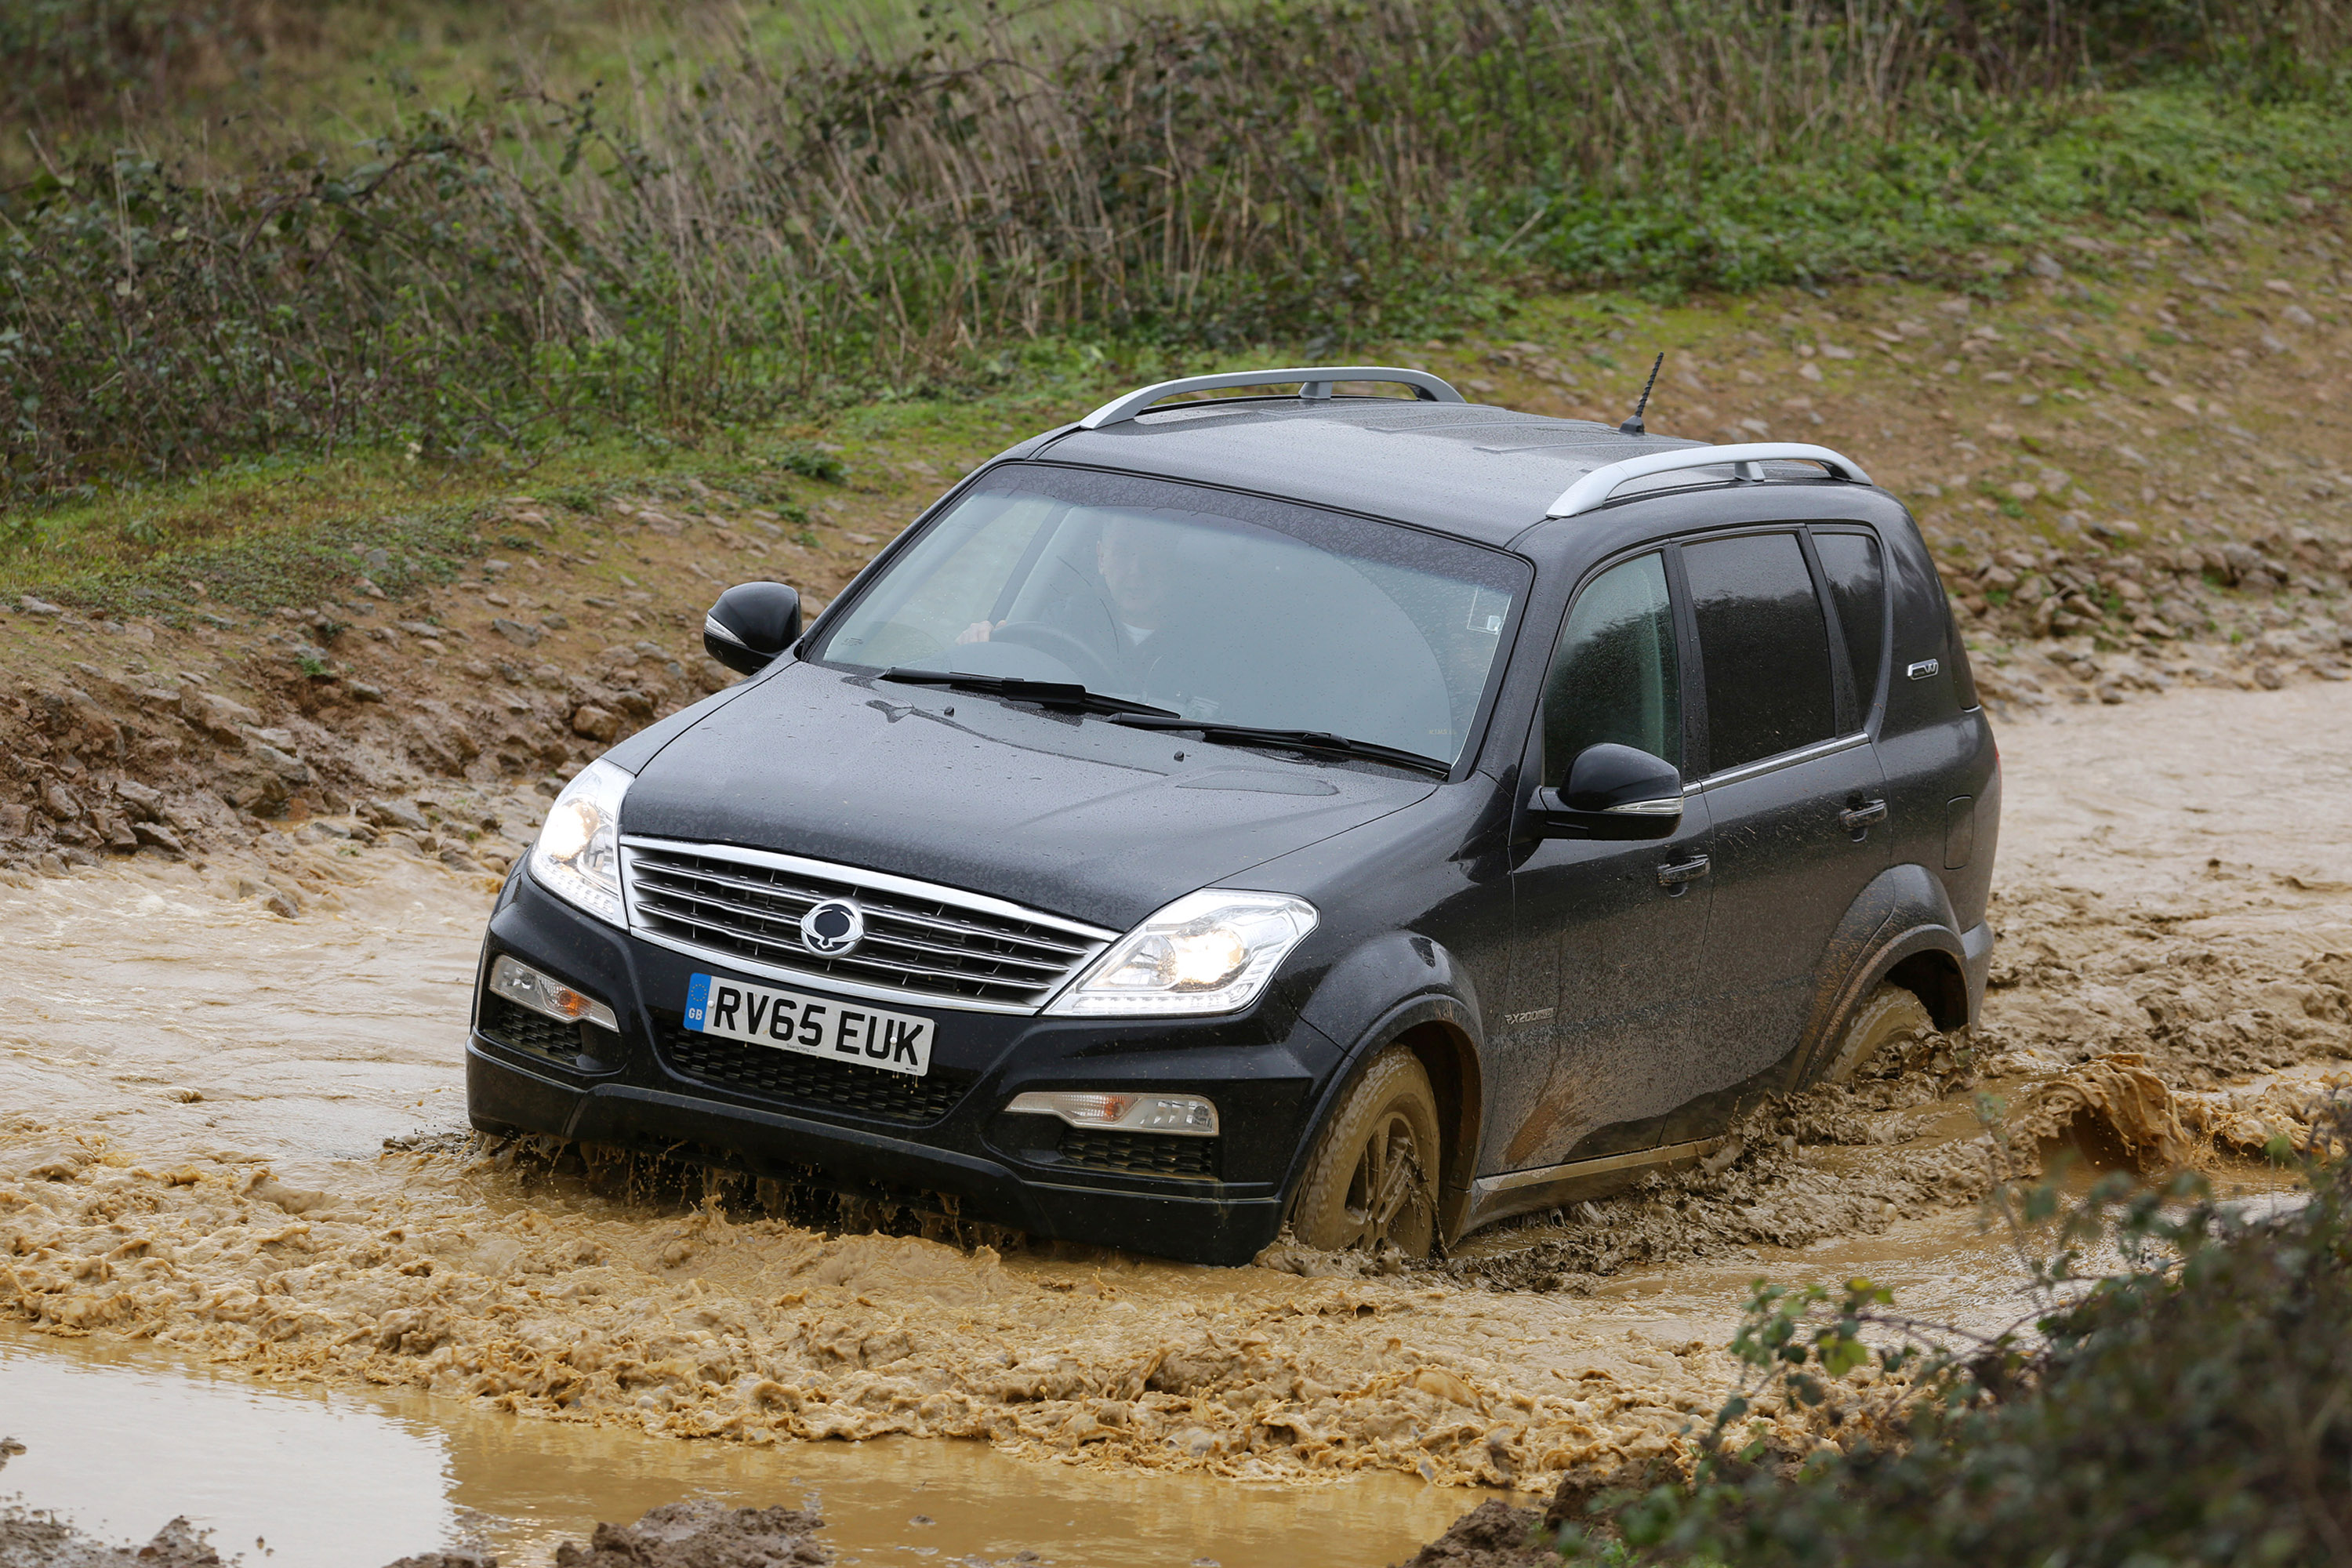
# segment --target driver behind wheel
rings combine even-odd
[[[1040,619],[1082,640],[1115,677],[1114,689],[1140,690],[1148,688],[1150,672],[1166,647],[1176,576],[1176,530],[1150,518],[1120,513],[1106,521],[1096,543],[1096,566],[1100,586],[1089,584],[1057,600]],[[975,621],[955,637],[959,646],[985,642],[1009,621]]]

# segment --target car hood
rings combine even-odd
[[[685,730],[644,764],[622,807],[623,833],[764,848],[942,883],[1114,929],[1125,929],[1174,898],[1426,798],[1436,781],[1350,760],[1296,763],[1284,754],[1202,742],[1193,733],[1137,731],[1096,716],[1056,715],[979,694],[892,683],[806,663],[777,670]]]

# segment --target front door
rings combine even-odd
[[[1710,826],[1703,801],[1692,795],[1678,830],[1668,838],[1626,843],[1548,837],[1525,846],[1513,877],[1515,949],[1510,1000],[1496,1057],[1513,1069],[1491,1087],[1481,1175],[1530,1169],[1642,1144],[1639,1126],[1688,1098],[1681,1084],[1712,889],[1706,871]],[[1685,758],[1685,664],[1662,552],[1652,551],[1611,566],[1586,584],[1572,605],[1549,665],[1531,760],[1538,783],[1558,788],[1579,751],[1604,742],[1632,745],[1681,766]]]
[[[1875,626],[1842,638],[1821,590],[1820,564],[1806,532],[1782,529],[1691,540],[1679,552],[1697,644],[1705,705],[1706,776],[1700,787],[1713,825],[1711,931],[1691,1049],[1693,1079],[1721,1100],[1779,1085],[1772,1077],[1801,1042],[1833,933],[1856,897],[1889,863],[1886,798],[1879,761],[1865,728],[1877,683]],[[1861,682],[1853,675],[1864,642],[1871,666]]]

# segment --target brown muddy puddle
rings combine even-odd
[[[1732,1165],[1713,1189],[1606,1200],[1578,1221],[1487,1233],[1463,1249],[1473,1263],[1551,1244],[1561,1259],[1546,1276],[1305,1278],[1270,1268],[1202,1270],[1108,1253],[968,1250],[908,1237],[833,1235],[686,1201],[639,1202],[487,1157],[462,1140],[462,1036],[485,898],[478,879],[291,836],[281,855],[310,857],[341,890],[288,921],[233,898],[236,868],[135,865],[0,891],[0,1432],[29,1445],[0,1475],[0,1489],[122,1541],[186,1511],[253,1560],[362,1564],[471,1538],[528,1563],[552,1541],[688,1494],[761,1506],[814,1497],[849,1561],[997,1560],[1024,1550],[1082,1563],[1391,1563],[1493,1488],[1542,1489],[1576,1468],[1668,1452],[1716,1410],[1737,1370],[1724,1352],[1752,1281],[1879,1280],[1904,1311],[1982,1331],[2032,1316],[2011,1242],[1979,1227],[1984,1152],[1960,1088],[1824,1111]],[[2102,1053],[2137,1053],[2186,1105],[2207,1090],[2206,1149],[2259,1150],[2315,1072],[2336,1075],[2352,1038],[2352,774],[2333,738],[2352,731],[2352,688],[2203,693],[2003,728],[2010,788],[1994,992],[1979,1042],[1993,1083],[2064,1076]],[[2261,1194],[2278,1179],[2217,1157],[2217,1188]],[[2259,831],[2230,807],[2253,792],[2272,808]]]
[[[898,1438],[766,1448],[655,1441],[625,1429],[524,1420],[434,1395],[270,1385],[138,1346],[95,1339],[64,1340],[0,1326],[0,1433],[26,1445],[0,1472],[0,1495],[50,1510],[101,1541],[144,1541],[168,1516],[185,1514],[223,1553],[320,1568],[376,1568],[396,1556],[458,1543],[488,1547],[509,1568],[541,1564],[560,1540],[585,1537],[597,1520],[631,1520],[657,1504],[697,1496],[741,1506],[806,1505],[827,1520],[822,1537],[845,1563],[996,1562],[1026,1550],[1051,1563],[1119,1568],[1214,1563],[1224,1568],[1294,1568],[1301,1563],[1387,1563],[1406,1556],[1485,1495],[1389,1476],[1305,1488],[1241,1486],[1201,1476],[1146,1476],[1021,1461],[976,1444]]]

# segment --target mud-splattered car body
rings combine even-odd
[[[1841,459],[1827,468],[1444,400],[1328,396],[1240,398],[1060,428],[1010,449],[950,490],[756,676],[619,744],[609,755],[612,895],[597,910],[563,893],[542,846],[511,876],[490,921],[467,1062],[475,1125],[684,1152],[752,1171],[938,1205],[1039,1234],[1213,1262],[1245,1261],[1277,1235],[1308,1146],[1353,1072],[1399,1041],[1427,1068],[1444,1123],[1437,1184],[1444,1235],[1600,1191],[1700,1152],[1745,1101],[1820,1074],[1854,1009],[1888,982],[1915,991],[1941,1028],[1975,1018],[1992,942],[1984,921],[1999,815],[1998,759],[1932,560],[1905,508]],[[1217,734],[1215,725],[898,679],[841,642],[908,552],[993,491],[1058,495],[1108,484],[1140,515],[1245,514],[1265,528],[1395,531],[1349,550],[1435,552],[1464,583],[1492,662],[1458,691],[1452,735],[1424,764]],[[1154,914],[1206,888],[1302,902],[1311,912],[1243,1007],[1191,1016],[1073,1012],[1070,1003]],[[1639,732],[1681,776],[1674,803],[1572,798],[1571,750]],[[719,994],[872,1013],[857,1035],[810,1048],[711,1033]],[[835,936],[790,919],[829,899],[922,954],[916,921],[963,954],[892,973],[824,957]],[[1024,1109],[1058,1094],[1213,1110],[1199,1126],[1104,1124]],[[1588,690],[1642,690],[1646,717],[1577,711]],[[1030,968],[1025,990],[972,975],[971,946]],[[864,1061],[921,1029],[922,1072]],[[1634,671],[1623,637],[1638,622],[1651,662]],[[555,1008],[514,987],[570,989]]]

